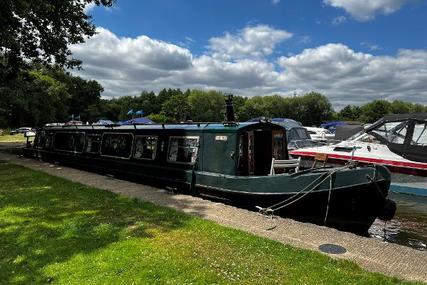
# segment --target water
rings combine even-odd
[[[386,223],[377,219],[369,230],[371,236],[384,240],[388,242],[395,243],[411,247],[423,251],[427,251],[427,197],[409,195],[394,193],[390,193],[389,198],[393,200],[397,203],[397,211],[394,219]]]

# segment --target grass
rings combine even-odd
[[[3,142],[25,142],[26,140],[26,139],[23,134],[19,134],[13,135],[6,134],[4,135],[0,135],[0,143]]]
[[[295,248],[237,230],[228,228],[166,208],[128,198],[0,161],[0,283],[9,284],[241,284],[404,284],[401,280],[365,271],[352,262],[332,259],[319,253]]]

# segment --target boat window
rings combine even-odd
[[[85,137],[84,133],[75,133],[63,132],[59,132],[55,134],[54,143],[54,148],[58,150],[64,151],[75,152],[82,152],[83,150],[84,145],[85,141]]]
[[[131,154],[133,138],[133,135],[129,133],[104,133],[102,139],[101,154],[104,156],[108,156],[120,158],[130,158]]]
[[[407,126],[406,122],[388,122],[371,131],[371,132],[380,136],[385,140],[391,143],[402,144],[404,143],[405,135],[406,137]]]
[[[398,144],[404,144],[408,126],[407,124],[404,124],[406,125],[400,126],[394,130],[390,133],[388,139],[391,143]]]
[[[135,140],[135,147],[134,158],[141,159],[145,159],[154,160],[156,156],[157,145],[158,137],[156,136],[137,136]]]
[[[411,141],[411,145],[422,146],[427,146],[427,123],[416,123],[414,126],[413,136]]]
[[[85,152],[90,153],[99,153],[101,146],[101,136],[96,134],[88,134],[86,137],[86,141]]]
[[[198,145],[199,137],[197,136],[193,136],[189,137],[170,137],[169,141],[168,156],[168,161],[171,162],[184,163],[193,164],[196,162]]]
[[[370,143],[379,143],[383,144],[384,142],[378,140],[377,137],[374,136],[369,133],[366,134],[366,135],[358,139],[358,141]]]

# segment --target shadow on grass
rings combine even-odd
[[[47,265],[64,261],[79,253],[87,253],[101,249],[116,241],[130,237],[138,237],[142,239],[150,239],[161,233],[184,227],[191,218],[175,211],[130,199],[107,192],[95,189],[6,163],[0,163],[0,280],[6,284],[15,283],[48,283],[52,281],[50,277],[45,275],[43,270]]]

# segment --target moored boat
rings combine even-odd
[[[392,173],[392,177],[391,190],[396,192],[423,196],[427,196],[427,113],[419,113],[415,114],[409,114],[389,115],[379,120],[364,130],[345,141],[335,144],[326,146],[301,149],[290,152],[292,156],[299,157],[305,162],[311,164],[317,154],[326,154],[328,157],[328,162],[333,165],[344,164],[351,160],[356,161],[360,164],[377,164],[386,166]]]
[[[267,122],[258,122],[236,123],[229,103],[227,120],[223,123],[166,124],[110,126],[59,126],[45,127],[38,130],[34,143],[26,148],[26,153],[47,161],[58,162],[102,172],[137,177],[147,183],[178,188],[191,194],[218,198],[234,204],[252,209],[258,208],[265,213],[273,213],[301,220],[334,227],[344,230],[365,234],[376,218],[391,219],[394,213],[395,207],[387,198],[390,181],[390,172],[382,166],[372,166],[360,167],[350,164],[340,168],[301,168],[298,161],[289,159],[286,140],[286,129],[279,125]]]

